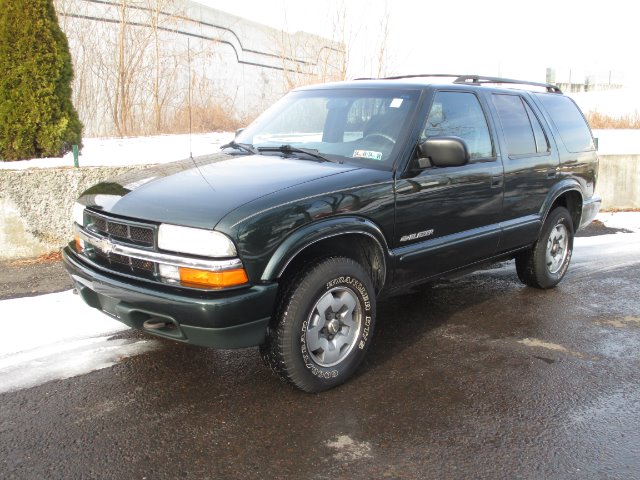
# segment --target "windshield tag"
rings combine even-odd
[[[352,157],[353,158],[363,158],[373,160],[382,160],[382,153],[380,152],[364,150],[354,150]]]
[[[391,103],[390,106],[390,108],[398,108],[402,105],[403,101],[403,99],[401,98],[394,98]]]

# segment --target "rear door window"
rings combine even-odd
[[[493,99],[504,134],[507,145],[508,156],[514,156],[542,154],[549,151],[548,143],[542,126],[530,107],[522,98],[520,95],[500,94],[494,94]]]
[[[559,132],[563,142],[569,152],[575,153],[579,152],[595,150],[592,136],[588,126],[585,120],[577,106],[569,97],[557,94],[535,94],[545,108]]]

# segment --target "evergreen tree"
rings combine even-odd
[[[66,37],[59,26],[52,0],[0,0],[0,159],[6,161],[38,157],[56,157],[68,152],[73,144],[81,145],[82,126],[71,100],[71,82],[74,74]]]

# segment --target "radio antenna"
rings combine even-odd
[[[190,39],[191,38],[187,37],[187,46],[188,68],[188,104],[189,126],[189,151],[190,159],[193,159],[192,150],[192,110],[191,87],[191,67],[190,44]]]

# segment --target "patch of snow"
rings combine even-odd
[[[370,444],[366,442],[357,442],[347,435],[337,435],[334,440],[326,442],[326,446],[336,451],[333,456],[336,460],[345,461],[352,461],[372,457]]]
[[[235,134],[228,132],[214,132],[203,134],[193,134],[190,141],[189,134],[177,135],[165,135],[141,137],[115,138],[87,138],[83,139],[84,146],[79,157],[79,167],[96,166],[123,166],[165,163],[188,158],[191,150],[194,157],[218,152],[221,145],[232,140]],[[19,170],[33,168],[73,167],[73,156],[70,152],[61,158],[49,158],[7,162],[0,162],[0,169]]]
[[[158,345],[157,340],[143,340],[135,341],[119,339],[111,340],[109,336],[104,336],[66,342],[10,356],[0,360],[0,393],[10,391],[33,387],[53,380],[70,378],[113,366],[125,358],[141,354],[155,349]]]
[[[622,229],[629,230],[635,232],[640,232],[640,212],[601,212],[596,216],[596,220],[601,221],[607,228]]]
[[[565,347],[561,345],[549,342],[545,342],[539,339],[533,338],[525,338],[517,342],[528,347],[535,348],[540,348],[544,349],[558,352],[574,356],[578,358],[582,358],[585,356],[580,353],[570,350]]]
[[[0,362],[8,355],[46,346],[57,343],[116,333],[129,328],[120,322],[111,318],[99,311],[86,305],[79,296],[74,294],[71,290],[63,292],[32,297],[28,297],[5,300],[0,301],[0,323],[4,333],[0,337]]]
[[[640,317],[625,316],[627,317],[609,319],[596,321],[597,324],[605,326],[608,326],[616,328],[623,328],[631,326],[640,326]]]
[[[630,257],[630,259],[635,259],[635,255],[638,255],[638,262],[640,262],[640,231],[635,233],[598,235],[589,237],[578,237],[574,239],[574,250],[572,258],[572,262],[576,259],[576,255],[587,260],[600,260],[606,256],[611,258],[624,257]]]
[[[108,367],[127,357],[140,354],[157,347],[159,342],[152,340],[137,341],[125,340],[110,340],[110,335],[129,329],[125,325],[88,306],[71,291],[0,301],[0,323],[3,333],[0,337],[0,392],[31,387],[55,379],[67,378]]]

